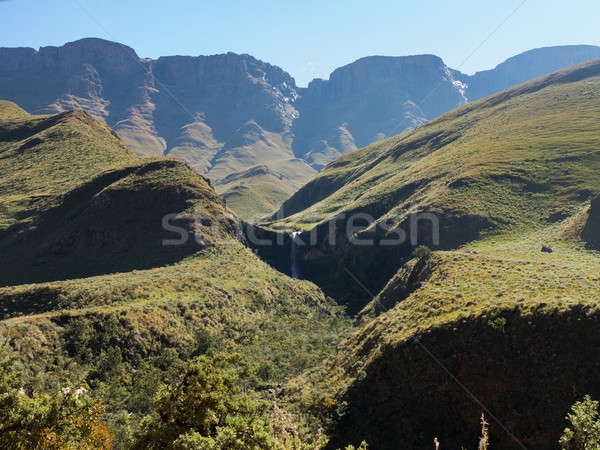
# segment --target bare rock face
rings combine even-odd
[[[452,72],[439,57],[431,55],[391,57],[376,56],[364,58],[334,71],[329,80],[313,79],[298,102],[300,116],[294,125],[295,136],[294,151],[299,156],[309,155],[313,159],[318,160],[317,155],[322,154],[332,148],[337,149],[340,154],[416,127],[430,119],[466,102],[460,82],[454,79]],[[342,128],[349,137],[343,145],[337,138]]]
[[[192,57],[177,56],[171,57],[162,57],[152,63],[152,70],[158,82],[157,89],[162,92],[161,86],[167,86],[169,90],[178,101],[183,102],[189,113],[201,116],[211,128],[216,138],[221,142],[227,141],[235,131],[249,121],[254,121],[265,130],[276,132],[286,132],[297,114],[292,104],[297,96],[295,83],[292,77],[281,69],[258,60],[250,56],[228,53],[220,55]],[[179,106],[175,104],[172,98],[167,98],[163,95],[158,103],[165,109],[171,101],[173,109]],[[180,111],[183,121],[187,123],[191,120],[186,111]]]
[[[293,104],[297,97],[295,82],[291,76],[281,69],[246,55],[228,54],[209,56],[190,57],[184,56],[162,57],[157,60],[140,59],[134,50],[124,45],[99,39],[84,39],[59,47],[44,47],[37,51],[25,48],[0,49],[0,98],[13,100],[32,113],[51,113],[77,108],[86,110],[115,129],[122,139],[138,154],[147,156],[173,153],[206,172],[210,169],[212,159],[228,140],[236,135],[238,129],[250,121],[256,122],[261,129],[276,133],[287,133],[297,114]]]
[[[87,109],[102,118],[109,116],[109,112],[104,110],[104,102],[110,101],[105,97],[126,96],[121,101],[129,99],[132,95],[131,88],[140,82],[147,70],[132,49],[124,45],[99,39],[84,39],[58,47],[43,47],[38,51],[24,48],[12,49],[0,49],[0,59],[3,63],[0,67],[0,97],[7,99],[12,98],[29,111],[35,113],[44,113],[59,112],[71,106],[67,101],[79,98],[82,103],[87,102]],[[119,116],[120,110],[113,113]]]
[[[582,236],[587,243],[593,248],[600,249],[600,197],[597,197],[591,201],[589,216],[583,231]]]

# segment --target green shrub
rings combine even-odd
[[[600,448],[600,415],[598,410],[599,402],[592,400],[590,396],[586,395],[583,400],[574,404],[571,409],[572,413],[568,414],[566,418],[571,423],[571,428],[567,427],[559,441],[560,446],[564,450],[590,450]]]
[[[104,449],[112,448],[113,436],[104,422],[104,407],[89,396],[87,386],[59,388],[50,393],[27,393],[27,387],[23,382],[23,375],[16,363],[16,359],[6,343],[0,343],[0,448],[21,448],[54,449],[62,448],[77,449],[85,449],[89,448]]]
[[[196,448],[215,449],[226,448],[234,450],[269,448],[270,444],[270,437],[267,413],[268,404],[240,391],[239,372],[234,368],[236,355],[219,355],[212,358],[200,356],[188,365],[180,382],[163,388],[157,397],[155,404],[156,414],[146,417],[135,446],[140,449],[165,448],[191,449]]]
[[[412,253],[413,258],[418,258],[420,259],[429,256],[432,252],[432,250],[428,247],[424,245],[422,245],[414,249],[413,254]]]

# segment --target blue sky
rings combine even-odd
[[[286,69],[302,87],[315,77],[327,78],[333,69],[368,55],[399,55],[433,53],[443,58],[447,65],[467,73],[490,68],[507,58],[528,49],[549,45],[578,44],[600,45],[599,21],[600,0],[577,0],[571,3],[555,0],[498,0],[413,1],[362,0],[329,1],[303,0],[295,2],[283,0],[231,1],[201,0],[145,1],[131,0],[0,0],[0,47],[59,45],[84,37],[94,36],[118,41],[133,47],[142,58],[178,54],[191,55],[212,54],[230,51],[249,54]],[[516,8],[520,9],[505,21]]]

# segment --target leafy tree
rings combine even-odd
[[[232,364],[240,357],[234,355],[220,355],[215,357],[201,356],[189,364],[181,381],[173,386],[165,386],[155,400],[156,415],[145,417],[135,448],[206,449],[228,449],[235,450],[268,448],[270,444],[269,425],[266,412],[269,405],[241,392],[239,379],[240,373]]]
[[[571,424],[571,428],[567,427],[559,441],[560,445],[563,450],[588,450],[600,448],[600,415],[598,410],[599,402],[594,400],[587,394],[583,400],[574,404],[571,409],[572,413],[568,414],[566,418]]]
[[[6,342],[0,345],[0,448],[75,449],[111,449],[112,435],[103,422],[104,416],[103,407],[89,398],[85,386],[77,389],[65,388],[51,394],[27,394],[23,381],[23,374],[17,367],[17,362]]]

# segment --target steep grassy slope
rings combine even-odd
[[[202,213],[213,218],[224,217],[215,228],[225,234],[232,232],[234,220],[205,178],[183,163],[173,159],[141,159],[132,154],[110,130],[82,111],[67,112],[51,116],[29,116],[13,104],[2,102],[0,113],[0,193],[3,207],[0,213],[0,242],[5,264],[0,279],[2,284],[14,284],[151,267],[176,261],[210,243],[215,237],[211,235],[209,222],[194,230],[191,216]],[[165,214],[189,214],[178,221],[180,226],[204,240],[192,240],[181,246],[164,247],[161,240],[178,236],[163,230],[162,221]]]
[[[597,175],[600,165],[600,63],[596,61],[556,73],[457,109],[411,132],[400,135],[346,155],[329,165],[314,179],[283,204],[282,212],[286,217],[270,224],[278,228],[309,230],[316,229],[319,233],[317,249],[305,249],[303,260],[315,268],[315,276],[308,268],[307,277],[315,279],[327,271],[337,285],[347,267],[374,291],[379,290],[410,253],[414,243],[385,247],[378,243],[387,236],[396,237],[399,229],[408,235],[418,230],[420,244],[432,245],[432,229],[427,221],[411,230],[411,218],[420,213],[434,213],[440,224],[439,248],[450,249],[479,238],[484,233],[502,233],[517,229],[528,230],[571,215],[578,211],[600,192]],[[374,246],[351,246],[344,234],[348,219],[357,213],[367,213],[375,220],[357,233],[356,237],[374,239]],[[337,220],[337,231],[340,236],[334,249],[326,243],[329,221]]]
[[[306,227],[321,223],[338,214],[361,210],[372,212],[378,220],[392,216],[408,203],[414,204],[416,209],[467,209],[499,225],[514,225],[538,221],[556,205],[573,205],[585,200],[598,191],[593,174],[599,163],[597,144],[600,86],[600,63],[596,62],[560,72],[453,111],[415,130],[351,153],[332,163],[283,206],[287,219],[280,223]],[[402,194],[410,184],[416,187]],[[517,200],[523,194],[530,201]],[[497,200],[499,193],[503,193],[504,201]],[[575,183],[580,183],[574,193],[572,188]]]
[[[551,73],[569,67],[599,58],[600,54],[600,47],[588,45],[567,45],[563,46],[545,47],[530,50],[512,57],[501,63],[493,69],[478,72],[472,76],[459,78],[468,85],[466,94],[471,102],[537,78],[542,75]]]
[[[139,160],[114,135],[109,128],[92,119],[89,115],[81,111],[74,111],[51,116],[30,116],[13,103],[1,101],[0,106],[0,150],[3,156],[0,164],[3,204],[5,208],[2,212],[1,226],[4,229],[17,221],[32,220],[34,216],[56,204],[57,198],[102,171],[119,164],[125,164]]]
[[[249,122],[239,129],[215,156],[206,175],[215,181],[215,189],[227,200],[229,207],[245,220],[254,221],[267,216],[277,210],[282,203],[317,173],[307,162],[294,156],[291,147],[291,136],[264,131],[256,122]]]
[[[322,240],[304,250],[305,268],[335,266],[339,273],[348,268],[367,288],[346,277],[337,292],[365,292],[357,303],[356,330],[321,368],[307,373],[288,385],[288,395],[297,404],[307,404],[328,418],[334,445],[366,439],[375,449],[427,448],[436,436],[445,448],[474,447],[482,411],[491,423],[491,441],[495,448],[556,448],[568,407],[587,393],[600,397],[597,356],[600,346],[597,330],[600,323],[600,254],[597,250],[600,152],[600,61],[562,71],[455,110],[413,131],[346,155],[333,163],[287,202],[289,216],[273,227],[327,230],[329,220],[338,219],[337,233],[345,232],[343,216],[362,211],[372,215],[376,221],[356,233],[375,242],[363,248],[339,237],[335,247]],[[389,248],[378,244],[390,229],[408,231],[410,213],[434,212],[440,221],[440,250],[416,260],[409,257],[414,244]],[[334,286],[344,278],[334,272],[324,280]],[[378,294],[370,301],[369,289],[378,289]],[[432,230],[419,227],[422,237]],[[316,270],[305,272],[317,280]]]
[[[215,189],[225,200],[228,207],[235,211],[237,215],[249,222],[255,222],[268,216],[276,211],[284,201],[292,195],[302,185],[302,181],[315,171],[303,161],[298,159],[270,163],[270,167],[265,165],[254,166],[246,170],[233,173],[215,183]],[[287,169],[280,172],[270,169],[274,166],[285,165]],[[293,173],[293,176],[283,175]]]
[[[253,222],[268,215],[278,209],[279,205],[293,194],[296,189],[290,180],[281,174],[271,170],[266,166],[254,166],[247,170],[229,175],[222,180],[216,183],[215,188],[225,200],[228,207],[234,209],[238,215],[246,220]]]

